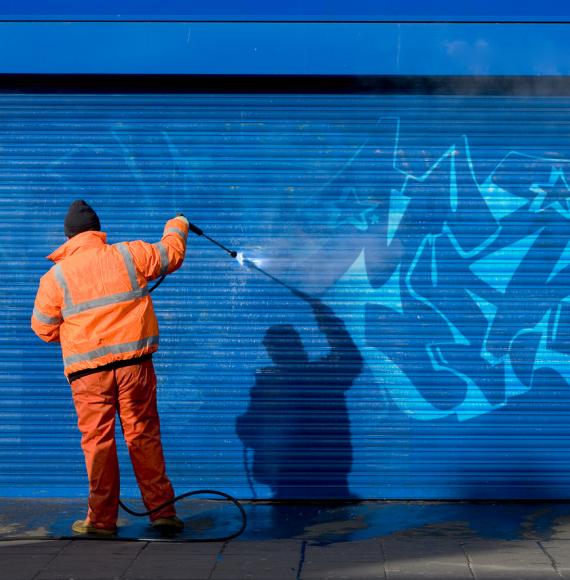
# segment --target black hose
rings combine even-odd
[[[191,496],[207,494],[220,496],[230,502],[237,507],[240,512],[242,520],[241,526],[237,531],[225,536],[210,538],[206,538],[184,539],[185,542],[217,542],[228,541],[237,537],[243,533],[247,526],[247,516],[245,510],[239,501],[227,493],[214,490],[203,489],[186,492],[181,494],[151,510],[141,512],[137,512],[128,507],[122,500],[119,500],[120,507],[126,512],[136,517],[144,517],[157,512],[168,506],[173,504],[183,499]]]
[[[166,274],[163,274],[157,281],[149,290],[149,293],[151,293],[159,287],[165,279],[166,278]]]
[[[248,447],[243,446],[243,459],[244,469],[246,473],[247,480],[250,491],[254,500],[257,500],[257,495],[253,481],[251,470],[249,465],[248,454]]]

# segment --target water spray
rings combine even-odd
[[[259,265],[255,263],[255,261],[244,256],[243,252],[237,252],[228,248],[213,238],[205,234],[202,229],[192,223],[189,223],[189,229],[198,236],[203,237],[226,252],[233,258],[237,260],[240,265],[245,266],[260,273],[288,290],[297,297],[307,300],[309,297],[304,293],[281,280],[268,272]],[[150,291],[154,290],[155,286]]]

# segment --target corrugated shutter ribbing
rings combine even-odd
[[[246,254],[267,271],[332,307],[336,319],[325,324],[335,340],[346,330],[365,361],[358,378],[351,377],[350,343],[342,340],[330,362],[331,347],[310,306],[279,285],[233,261],[202,239],[191,238],[186,266],[161,286],[154,299],[161,326],[161,349],[156,358],[162,428],[169,472],[177,489],[212,486],[247,497],[341,497],[444,498],[491,497],[567,497],[569,487],[567,423],[570,410],[568,378],[568,236],[568,98],[290,95],[4,95],[0,95],[0,321],[0,495],[71,496],[85,494],[86,481],[69,389],[63,377],[58,349],[39,343],[28,327],[38,278],[50,265],[42,258],[63,241],[62,220],[70,200],[83,197],[95,206],[111,242],[132,239],[158,240],[165,221],[180,209],[211,235]],[[280,371],[268,356],[263,341],[271,327],[281,340],[288,335],[281,324],[296,329],[313,364]],[[133,492],[134,481],[123,449],[123,490]],[[252,447],[244,456],[243,440]]]

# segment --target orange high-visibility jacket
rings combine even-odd
[[[158,324],[146,282],[165,274],[170,274],[181,266],[185,256],[188,225],[184,219],[174,218],[167,222],[161,241],[155,244],[138,241],[109,245],[103,232],[89,231],[76,235],[47,257],[56,264],[41,278],[32,317],[32,329],[45,342],[61,342],[65,375],[91,368],[95,368],[117,361],[139,357],[157,351],[159,336]]]

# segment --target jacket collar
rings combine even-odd
[[[56,263],[73,254],[84,249],[99,247],[106,244],[106,233],[98,231],[88,231],[78,234],[71,238],[65,243],[58,248],[47,257],[50,260]]]

